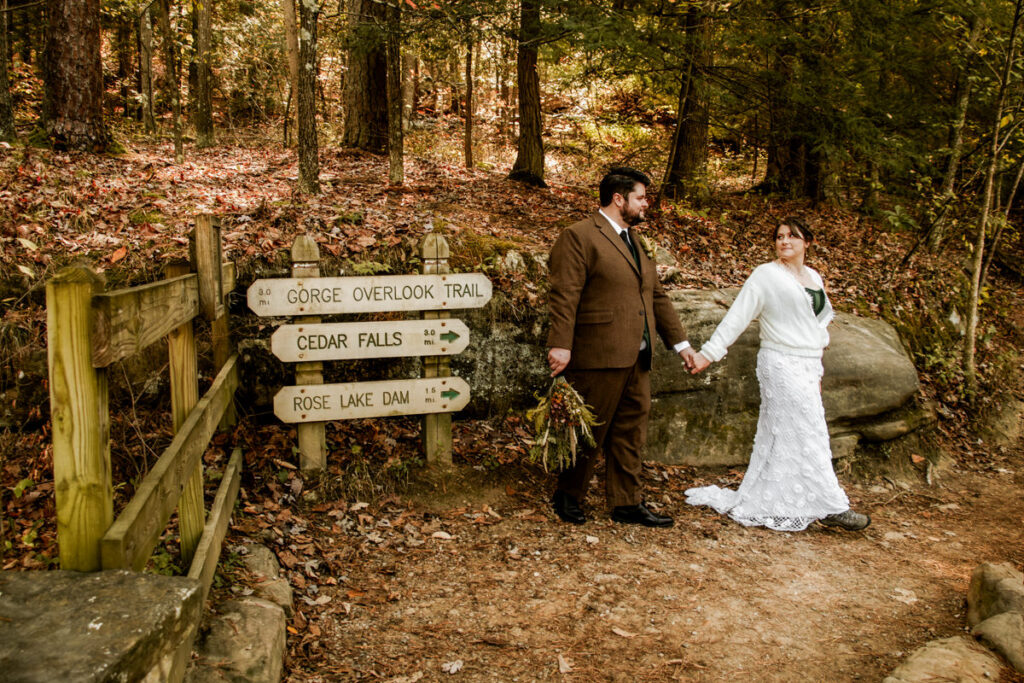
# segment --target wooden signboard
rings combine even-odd
[[[469,341],[469,329],[463,321],[452,319],[438,320],[422,320],[282,325],[271,336],[271,349],[275,356],[286,362],[295,362],[415,356],[450,355],[459,353],[467,348]]]
[[[290,278],[261,279],[254,282],[246,292],[249,308],[259,316],[296,316],[399,311],[446,310],[482,307],[491,299],[492,287],[490,280],[482,273],[460,274]]]
[[[274,413],[284,423],[298,423],[389,416],[455,412],[466,406],[470,397],[470,387],[464,379],[457,377],[438,377],[417,379],[283,387],[274,397]]]

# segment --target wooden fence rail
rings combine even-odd
[[[238,359],[230,347],[228,314],[223,296],[234,289],[235,264],[222,262],[220,225],[212,216],[198,216],[191,243],[192,265],[168,269],[168,280],[104,293],[101,280],[90,268],[79,265],[64,269],[47,284],[48,349],[54,469],[61,568],[82,571],[118,568],[143,569],[176,507],[184,560],[192,563],[188,574],[202,581],[204,595],[208,590],[239,487],[242,456],[239,450],[232,452],[209,516],[204,509],[202,483],[202,456],[217,428],[233,421],[233,397],[238,384]],[[173,421],[176,436],[138,486],[134,497],[114,521],[111,473],[107,366],[134,355],[164,337],[168,339]],[[207,393],[199,398],[194,319],[201,314],[212,322],[213,347],[218,373]]]

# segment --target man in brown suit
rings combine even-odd
[[[631,228],[643,220],[647,204],[646,191],[651,179],[631,168],[614,168],[602,179],[599,190],[600,210],[563,231],[551,250],[549,302],[551,325],[547,340],[549,365],[553,377],[561,372],[593,409],[599,424],[593,431],[598,447],[580,452],[576,465],[560,474],[552,502],[556,514],[566,522],[581,524],[587,520],[581,507],[599,452],[604,452],[606,461],[606,497],[614,522],[660,527],[673,525],[672,518],[654,513],[643,502],[640,491],[641,449],[645,443],[651,401],[650,382],[652,332],[657,332],[666,345],[679,353],[688,367],[692,364],[693,351],[671,303],[658,281],[654,264],[640,246]]]

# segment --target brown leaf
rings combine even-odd
[[[127,248],[123,246],[111,254],[110,261],[111,263],[115,263],[123,259],[127,254]]]

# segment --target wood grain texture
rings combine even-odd
[[[68,570],[93,571],[100,569],[99,541],[113,520],[113,502],[109,440],[109,412],[106,370],[93,368],[91,347],[93,311],[91,300],[102,285],[99,277],[85,266],[73,266],[60,271],[46,286],[49,384],[58,541],[61,567]]]
[[[220,551],[239,490],[243,461],[241,449],[235,449],[227,464],[200,541],[198,545],[189,570],[188,576],[199,581],[202,589],[204,603],[208,594],[218,562]]]
[[[172,330],[191,320],[199,313],[199,287],[197,275],[187,274],[163,281],[97,295],[93,300],[95,322],[92,333],[92,367],[106,367],[115,362],[131,356],[167,335]]]

